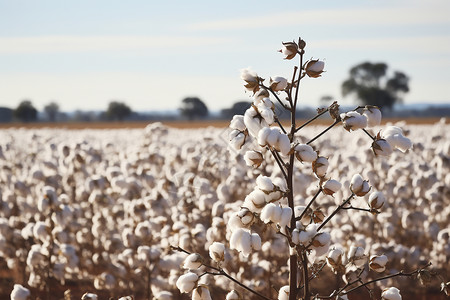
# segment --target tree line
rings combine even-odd
[[[365,62],[352,67],[349,72],[349,76],[342,84],[341,88],[343,97],[353,95],[361,105],[375,105],[381,108],[382,110],[391,109],[395,103],[401,102],[403,94],[409,91],[409,77],[402,72],[395,71],[392,76],[388,76],[388,66],[384,63],[377,63]],[[128,105],[123,102],[117,101],[111,101],[108,105],[105,111],[97,115],[91,112],[75,111],[70,117],[65,113],[61,112],[59,106],[56,102],[52,101],[44,107],[43,111],[45,120],[52,122],[71,119],[77,121],[91,121],[95,120],[114,121],[123,121],[129,119],[139,119],[139,116]],[[10,117],[22,122],[34,122],[38,120],[38,110],[35,108],[30,100],[24,100],[14,109],[0,108],[0,121],[7,122]],[[205,103],[197,97],[187,97],[182,100],[179,110],[181,117],[188,120],[201,119],[208,117],[209,111]],[[242,114],[250,105],[250,101],[239,101],[232,105],[232,107],[224,109],[220,112],[223,118],[229,118],[236,114]],[[332,96],[325,95],[321,99],[321,103],[326,104],[334,100]]]

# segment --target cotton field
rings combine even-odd
[[[283,224],[283,211],[275,218],[273,205],[262,210],[257,238],[248,237],[248,244],[242,242],[246,233],[240,233],[239,239],[228,229],[239,211],[242,223],[247,218],[242,209],[247,197],[257,186],[264,190],[266,175],[276,184],[281,179],[280,170],[271,157],[246,154],[246,145],[238,151],[229,146],[229,128],[175,129],[154,122],[143,129],[97,130],[31,129],[0,129],[0,290],[2,299],[64,298],[65,290],[67,299],[102,299],[132,296],[136,299],[200,299],[207,293],[214,299],[258,299],[229,278],[205,271],[194,273],[185,270],[218,263],[229,275],[257,292],[273,300],[288,282],[289,266],[289,246],[274,224]],[[369,280],[378,276],[372,270],[387,276],[403,270],[407,272],[431,262],[430,269],[448,279],[450,271],[450,125],[442,121],[432,125],[398,124],[415,146],[405,153],[395,149],[389,157],[374,155],[370,139],[361,131],[348,132],[341,126],[336,126],[327,135],[310,144],[328,159],[327,178],[336,180],[326,184],[327,193],[317,194],[318,184],[310,163],[295,162],[294,185],[295,205],[304,207],[312,197],[317,197],[314,206],[317,218],[326,217],[355,189],[357,173],[369,183],[371,192],[379,191],[384,198],[382,203],[368,193],[351,201],[351,206],[367,209],[375,207],[380,213],[345,209],[336,214],[327,226],[329,236],[321,238],[332,244],[324,254],[318,250],[309,258],[311,263],[323,272],[312,283],[313,287],[330,293],[341,280],[352,280],[338,273],[337,260],[344,256],[351,258],[370,257],[371,269],[362,269],[362,278]],[[403,294],[439,291],[439,284],[422,287],[413,278],[398,277],[373,283],[381,290],[395,285]],[[305,143],[324,129],[318,125],[303,129],[297,138]],[[397,292],[387,289],[383,293],[388,296]],[[197,295],[187,294],[195,287]],[[248,166],[258,162],[259,168]],[[322,245],[318,238],[312,242]]]

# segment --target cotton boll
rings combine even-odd
[[[261,152],[252,150],[251,151],[247,151],[244,156],[244,159],[248,167],[249,166],[250,166],[254,168],[258,168],[262,163],[264,160],[264,158]]]
[[[382,299],[385,300],[401,300],[402,298],[401,293],[400,295],[400,290],[394,287],[389,287],[391,288],[384,289],[381,295]]]
[[[366,116],[359,113],[355,111],[351,111],[346,113],[341,114],[341,118],[343,122],[343,126],[348,132],[353,131],[367,127],[367,125],[368,121]]]
[[[276,204],[272,203],[268,203],[262,210],[260,216],[261,220],[265,223],[273,222],[273,217],[276,213],[277,209],[279,208]]]
[[[367,181],[364,180],[360,174],[356,174],[352,177],[350,185],[350,190],[357,196],[363,196],[367,194],[369,192],[370,188],[370,187]]]
[[[226,300],[240,300],[242,299],[240,295],[236,290],[233,290],[229,292],[226,296]]]
[[[266,146],[268,143],[267,139],[268,137],[271,133],[272,132],[270,127],[263,127],[258,133],[258,138],[257,136],[258,144],[262,146]]]
[[[280,76],[270,77],[270,88],[275,92],[284,90],[287,86],[288,83],[286,78]]]
[[[11,300],[26,300],[30,298],[31,296],[30,291],[26,288],[19,284],[14,284],[14,287],[12,291],[10,296]]]
[[[260,236],[256,233],[252,233],[251,236],[251,245],[252,249],[257,250],[255,251],[261,250],[261,240]]]
[[[304,144],[299,144],[294,147],[296,157],[299,161],[304,162],[312,162],[316,160],[317,158],[317,153],[311,146]]]
[[[330,179],[323,185],[323,193],[325,193],[327,195],[332,195],[340,190],[342,184],[336,180]]]
[[[212,259],[217,262],[221,262],[224,261],[225,253],[225,245],[221,243],[217,242],[213,242],[209,247],[209,254]]]
[[[195,288],[192,294],[192,300],[210,300],[212,299],[208,288],[207,287],[207,286],[202,285],[196,288]]]
[[[96,294],[92,293],[86,293],[82,295],[81,300],[97,300],[98,298],[98,296]]]
[[[290,141],[288,136],[286,134],[282,133],[279,134],[277,142],[275,148],[280,151],[283,155],[287,156],[291,149]]]
[[[289,298],[289,286],[287,285],[282,287],[281,287],[278,294],[278,300],[288,300]]]
[[[380,273],[384,271],[386,268],[385,266],[388,261],[388,259],[386,255],[382,255],[378,256],[376,255],[372,255],[369,260],[369,268],[373,270]]]
[[[261,190],[267,192],[269,192],[274,190],[274,186],[271,179],[269,177],[261,175],[259,175],[256,180],[257,187]]]
[[[181,293],[188,293],[193,290],[197,283],[198,279],[198,275],[194,273],[190,272],[180,276],[178,279],[176,283],[177,288],[179,289]]]
[[[372,192],[369,197],[368,202],[371,209],[375,209],[377,210],[381,208],[384,204],[386,200],[382,192],[376,191],[378,192]]]
[[[282,210],[281,219],[279,222],[280,227],[283,228],[286,226],[287,226],[290,224],[292,217],[292,209],[289,207],[283,207]]]
[[[191,270],[198,269],[202,264],[202,258],[199,254],[195,253],[191,253],[193,254],[188,255],[185,260],[184,263],[183,268]]]
[[[364,109],[363,114],[366,116],[368,124],[368,127],[374,127],[380,125],[382,116],[381,112],[379,108],[375,106],[371,106],[367,105]]]
[[[281,135],[281,132],[276,128],[272,128],[271,127],[270,132],[266,139],[267,143],[268,144],[273,147],[276,145],[280,135]]]
[[[319,178],[325,176],[329,165],[328,159],[322,156],[319,156],[314,162],[313,160],[312,167],[314,172]]]
[[[238,131],[243,131],[246,129],[244,121],[244,116],[242,115],[234,115],[230,123],[229,127],[233,129],[240,130]]]

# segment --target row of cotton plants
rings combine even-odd
[[[11,283],[17,283],[35,293],[45,288],[48,280],[56,280],[63,286],[69,282],[76,283],[79,287],[116,296],[127,294],[143,295],[150,294],[157,299],[179,298],[176,286],[186,254],[172,250],[170,246],[179,247],[208,259],[211,244],[222,243],[227,250],[217,250],[223,268],[243,282],[259,291],[275,295],[274,287],[280,288],[286,277],[286,268],[272,269],[273,261],[285,264],[289,252],[287,243],[268,229],[260,234],[271,239],[261,238],[247,246],[240,237],[239,245],[234,244],[227,227],[232,228],[237,216],[242,224],[253,222],[251,214],[234,210],[248,200],[255,184],[262,190],[273,190],[279,174],[270,164],[258,169],[248,168],[242,156],[226,148],[223,129],[191,130],[170,129],[160,125],[150,125],[145,130],[85,131],[47,130],[2,130],[0,161],[1,170],[0,251],[2,267],[11,271]],[[418,141],[407,155],[396,151],[388,158],[375,157],[364,135],[349,134],[342,128],[335,128],[329,138],[318,143],[324,150],[321,155],[329,158],[329,175],[333,178],[343,178],[333,196],[322,194],[315,200],[318,208],[311,216],[328,215],[329,207],[340,203],[359,173],[375,191],[383,191],[384,203],[377,215],[355,210],[342,211],[332,219],[329,229],[329,238],[335,246],[316,260],[327,260],[331,271],[335,271],[356,247],[361,247],[365,257],[380,253],[387,258],[387,263],[381,263],[384,274],[396,273],[407,265],[412,269],[429,260],[434,269],[447,272],[450,255],[449,225],[450,213],[450,127],[442,122],[434,125],[402,126],[410,139]],[[316,193],[318,187],[310,165],[302,163],[295,176],[296,203],[301,206]],[[214,282],[216,294],[240,287],[225,277],[205,276],[200,279]],[[272,205],[265,208],[261,215],[262,222],[277,224],[283,221],[283,211]],[[372,192],[351,202],[354,206],[370,208]],[[305,139],[321,131],[321,127],[312,127],[305,131]],[[232,249],[242,247],[242,254]],[[364,276],[373,276],[366,269]]]

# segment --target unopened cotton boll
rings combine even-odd
[[[204,285],[201,285],[194,289],[194,290],[192,294],[192,300],[211,300],[211,296],[208,288]]]
[[[21,285],[19,284],[14,284],[13,290],[12,291],[10,295],[11,300],[25,300],[29,299],[31,295],[29,290]]]
[[[367,127],[367,117],[355,111],[351,111],[346,113],[341,114],[341,117],[343,124],[344,129],[348,131],[353,131]]]
[[[188,293],[192,291],[195,287],[197,284],[198,279],[198,275],[194,273],[190,272],[187,273],[182,275],[178,278],[178,279],[176,283],[177,288],[179,289],[181,293]]]
[[[370,127],[374,127],[380,125],[382,116],[381,112],[379,108],[375,106],[366,105],[363,112],[367,119],[367,125]]]
[[[327,195],[332,195],[338,191],[339,191],[342,186],[342,184],[336,180],[330,179],[323,185],[323,193]]]
[[[317,152],[310,146],[306,144],[299,144],[294,147],[296,158],[301,162],[312,162],[316,160],[317,158]]]
[[[385,266],[388,261],[388,259],[386,255],[382,255],[378,256],[376,255],[374,255],[370,257],[369,262],[369,268],[373,270],[380,273],[384,271],[386,268]]]
[[[289,298],[289,286],[287,285],[282,287],[281,287],[278,294],[278,300],[288,300]]]
[[[401,300],[402,298],[401,293],[400,295],[400,290],[394,287],[392,287],[384,289],[381,295],[382,299],[385,300]]]
[[[286,78],[279,76],[275,76],[277,77],[270,78],[270,87],[274,92],[283,91],[287,86],[288,82]]]
[[[225,245],[222,243],[217,242],[213,242],[209,247],[209,254],[212,259],[218,263],[224,261],[225,253]]]
[[[191,270],[199,268],[202,264],[202,256],[196,253],[193,253],[189,255],[185,259],[183,267],[186,269],[190,269]]]

